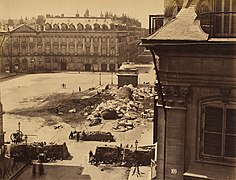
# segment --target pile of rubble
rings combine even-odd
[[[92,120],[101,118],[105,120],[112,119],[124,118],[127,119],[136,119],[139,115],[137,111],[140,106],[141,103],[126,99],[116,99],[112,100],[109,100],[105,102],[103,102],[99,105],[96,108],[87,118],[88,120]]]
[[[148,120],[152,121],[154,117],[154,110],[152,109],[146,109],[141,113],[140,117],[143,118],[147,119]]]
[[[124,132],[130,130],[132,130],[134,127],[134,122],[130,120],[118,120],[116,124],[113,126],[113,130],[115,131]]]
[[[101,124],[103,120],[110,119],[117,120],[132,120],[138,118],[142,112],[146,109],[152,107],[153,101],[153,89],[150,85],[138,88],[133,88],[131,84],[127,86],[121,87],[118,89],[115,87],[111,87],[103,89],[92,89],[76,93],[68,94],[53,94],[49,96],[44,98],[43,105],[40,100],[39,106],[32,108],[28,108],[16,109],[10,113],[21,115],[35,117],[35,116],[44,117],[47,121],[49,117],[54,118],[48,115],[59,115],[65,122],[70,123],[79,123],[83,121],[86,117],[90,126]]]
[[[52,143],[46,144],[46,142],[33,142],[35,143],[27,144],[12,144],[10,147],[10,157],[13,157],[17,159],[26,160],[38,160],[38,157],[40,153],[46,154],[45,155],[48,161],[53,160],[63,160],[67,158],[70,155],[67,148],[66,143],[60,144]]]
[[[135,128],[134,127],[134,123],[129,120],[133,120],[139,118],[137,117],[149,118],[153,118],[153,111],[151,110],[146,110],[144,104],[146,103],[146,106],[150,107],[150,100],[151,100],[153,96],[151,87],[141,88],[133,88],[132,86],[128,85],[129,86],[125,86],[118,89],[114,89],[110,90],[110,94],[114,97],[114,99],[108,100],[103,102],[98,105],[94,109],[91,113],[92,114],[87,114],[87,119],[90,123],[89,125],[91,126],[96,125],[102,123],[102,120],[117,120],[117,124],[114,127],[115,130],[120,131],[124,131]],[[145,99],[146,101],[145,103],[143,102]],[[141,114],[142,116],[139,115]]]

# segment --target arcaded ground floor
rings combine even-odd
[[[120,57],[112,56],[108,57],[104,56],[24,56],[16,57],[18,56],[15,57],[1,57],[1,71],[4,72],[8,71],[13,72],[40,72],[61,71],[59,70],[66,71],[93,71],[110,72],[116,72],[123,61]]]

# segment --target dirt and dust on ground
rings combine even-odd
[[[46,121],[47,125],[52,125],[57,124],[57,120],[63,121],[70,124],[74,124],[82,122],[85,119],[84,112],[89,112],[98,104],[102,102],[112,98],[113,97],[103,94],[105,93],[99,94],[93,90],[87,90],[82,92],[78,92],[67,94],[69,93],[55,93],[45,97],[36,97],[32,99],[25,99],[20,103],[27,103],[27,101],[38,101],[38,105],[33,107],[25,108],[15,109],[7,113],[17,115],[33,117],[43,117]]]
[[[55,125],[59,122],[64,122],[70,124],[71,126],[80,124],[87,120],[91,120],[94,115],[95,119],[99,117],[100,119],[105,114],[104,110],[111,111],[112,109],[117,112],[115,117],[122,119],[135,119],[141,116],[148,109],[152,109],[153,105],[153,88],[149,85],[138,88],[133,88],[132,86],[118,89],[116,86],[106,86],[98,88],[99,89],[92,88],[85,91],[68,93],[54,93],[50,95],[44,97],[42,96],[29,99],[24,99],[21,103],[23,104],[28,102],[26,101],[32,101],[37,102],[38,106],[30,107],[15,109],[7,113],[16,115],[34,117],[42,117],[45,121],[45,125],[50,126]]]
[[[115,112],[114,120],[102,120],[102,124],[87,128],[91,131],[111,131],[115,138],[116,142],[107,143],[117,145],[123,143],[124,146],[128,144],[133,144],[136,138],[142,145],[150,141],[151,122],[144,125],[141,121],[147,121],[148,117],[152,120],[152,115],[150,115],[153,108],[153,87],[150,85],[144,85],[137,88],[130,86],[119,88],[109,85],[109,89],[105,86],[98,88],[92,88],[85,91],[70,93],[56,93],[46,96],[40,96],[21,100],[22,108],[15,109],[7,113],[16,115],[19,120],[19,116],[27,116],[30,118],[30,122],[38,119],[37,117],[43,118],[45,120],[42,128],[35,131],[39,137],[45,141],[47,139],[52,140],[57,142],[62,141],[66,141],[69,152],[73,157],[73,159],[69,161],[60,161],[61,164],[66,163],[80,165],[84,167],[83,174],[90,174],[92,178],[99,179],[105,176],[108,179],[117,179],[119,173],[119,179],[128,179],[129,171],[131,169],[124,167],[114,167],[110,164],[102,164],[98,166],[93,166],[88,163],[88,154],[89,150],[95,151],[96,146],[100,145],[104,145],[104,142],[90,142],[68,140],[67,136],[72,128],[76,126],[76,130],[81,130],[79,124],[89,122],[95,118],[107,117],[109,113],[111,114]],[[118,124],[116,121],[124,121],[128,120],[135,123],[134,129],[125,131],[116,131],[112,128],[115,123],[116,128]],[[29,107],[25,108],[23,105],[33,101],[36,102],[37,106]],[[50,134],[50,138],[43,136],[46,132]],[[59,128],[60,124],[64,126],[64,128]],[[70,125],[70,127],[66,126],[65,123]]]

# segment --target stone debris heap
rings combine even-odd
[[[111,89],[109,93],[115,98],[110,100],[104,101],[95,107],[93,111],[88,114],[86,119],[90,122],[89,126],[97,125],[103,122],[101,120],[117,120],[117,124],[113,128],[118,131],[125,131],[131,129],[133,129],[134,125],[132,121],[140,117],[153,119],[153,111],[149,109],[145,109],[146,106],[150,107],[150,101],[153,97],[152,88],[150,87],[136,88],[132,87],[132,85],[128,85],[117,89]]]

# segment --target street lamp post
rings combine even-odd
[[[101,85],[101,73],[99,73],[99,85]]]
[[[135,151],[137,151],[138,143],[137,139],[135,142]]]
[[[12,73],[13,72],[13,68],[12,57],[13,56],[12,51],[12,39],[11,32],[9,32],[9,33],[10,47],[10,63],[9,72]],[[9,29],[7,30],[9,31]]]
[[[140,175],[139,166],[138,153],[137,149],[138,145],[138,141],[136,139],[135,144],[135,149],[134,153],[135,157],[135,165],[132,175],[136,174],[135,173],[136,171],[137,177]]]
[[[111,72],[111,85],[113,85],[113,72]]]
[[[20,127],[21,123],[19,121],[18,123],[18,130],[20,133]]]

